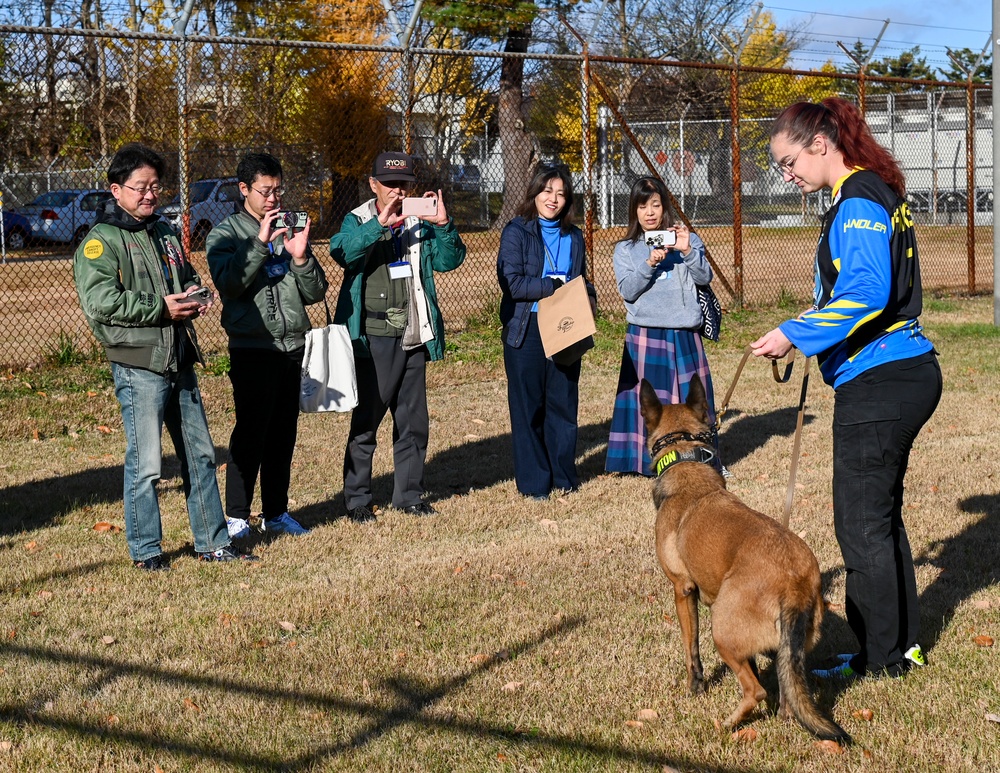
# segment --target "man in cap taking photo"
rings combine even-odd
[[[375,196],[349,213],[330,242],[331,257],[346,270],[335,314],[335,322],[347,325],[354,345],[359,401],[353,413],[344,464],[344,498],[350,519],[360,522],[374,519],[371,482],[377,430],[388,409],[393,416],[394,487],[391,506],[415,515],[430,515],[436,511],[424,500],[423,474],[429,431],[425,376],[427,360],[441,360],[444,353],[444,323],[437,301],[433,272],[455,270],[465,260],[466,248],[444,206],[441,191],[425,193],[415,204],[420,215],[404,215],[404,201],[416,185],[412,156],[389,151],[376,157],[368,184]]]

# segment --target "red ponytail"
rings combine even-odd
[[[820,104],[802,102],[791,105],[780,114],[772,126],[771,137],[786,135],[790,142],[806,146],[811,143],[816,134],[824,134],[842,154],[846,165],[850,167],[862,167],[875,173],[895,192],[901,197],[905,197],[905,178],[894,157],[874,139],[870,129],[858,110],[853,104],[841,98],[832,97],[823,100]]]

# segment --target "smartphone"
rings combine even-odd
[[[437,196],[430,196],[428,197],[406,197],[402,199],[402,206],[401,213],[403,217],[409,217],[413,216],[423,218],[435,216],[437,211]]]
[[[213,300],[214,296],[211,290],[207,286],[199,289],[188,292],[185,298],[196,301],[203,306],[208,304]]]
[[[644,238],[646,245],[654,249],[663,249],[676,245],[676,232],[672,230],[659,230],[657,231],[646,231]]]
[[[274,223],[274,228],[279,228],[284,227],[289,229],[289,232],[294,233],[304,229],[308,220],[308,213],[304,211],[280,211],[275,218]]]

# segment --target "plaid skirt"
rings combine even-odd
[[[713,386],[701,336],[695,330],[651,328],[628,324],[608,445],[606,470],[610,472],[631,472],[651,476],[651,461],[646,444],[646,431],[640,411],[639,383],[644,378],[651,383],[663,403],[680,403],[686,400],[692,375],[698,373],[704,386],[708,401],[710,422],[715,422]]]

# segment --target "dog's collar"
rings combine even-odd
[[[651,449],[651,454],[654,456],[666,447],[682,441],[693,442],[698,442],[714,446],[716,443],[717,429],[714,425],[704,432],[695,435],[685,432],[677,432],[669,433],[657,439]]]
[[[664,454],[656,463],[656,476],[659,477],[668,469],[676,464],[684,462],[697,462],[707,464],[712,464],[716,457],[715,451],[702,445],[692,450],[686,451],[681,451],[671,450]]]

